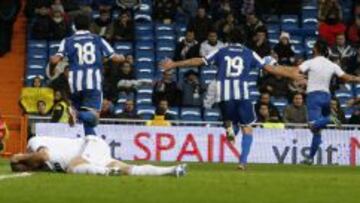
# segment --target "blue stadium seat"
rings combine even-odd
[[[139,13],[152,14],[152,2],[147,2],[146,4],[143,0],[142,2],[139,9]]]
[[[147,106],[151,106],[152,104],[152,100],[151,96],[147,95],[137,95],[136,104],[138,106],[144,105]]]
[[[288,104],[288,100],[284,98],[272,98],[272,101],[273,103],[277,108],[282,115],[282,113],[283,111]]]
[[[135,95],[133,93],[129,94],[123,93],[119,93],[118,96],[116,103],[119,104],[123,104],[128,100],[135,100]]]
[[[144,119],[149,120],[154,116],[155,112],[155,108],[152,106],[146,106],[140,105],[138,106],[137,107],[137,114],[143,118]]]
[[[197,73],[199,73],[199,69],[197,68],[185,68],[183,69],[178,69],[178,74],[177,72],[178,78],[178,80],[176,81],[182,82],[184,79],[184,77],[186,73],[187,72],[191,70]]]
[[[182,108],[181,111],[181,118],[182,120],[193,121],[199,121],[203,120],[201,118],[201,112],[200,108]]]
[[[299,27],[298,16],[296,15],[285,15],[281,16],[281,26],[282,30],[292,33],[296,31],[298,31]]]
[[[335,96],[339,101],[341,107],[346,107],[347,105],[347,101],[353,98],[353,95],[351,90],[349,89],[351,88],[348,88],[344,87],[340,89],[335,91]]]
[[[135,31],[152,31],[153,29],[153,24],[151,23],[135,23]]]
[[[116,53],[121,54],[127,55],[129,54],[133,54],[133,44],[130,42],[115,42],[113,46]]]
[[[175,35],[175,32],[174,25],[168,24],[157,24],[155,27],[155,32],[156,36],[162,36]]]
[[[206,109],[204,110],[204,114],[203,116],[205,121],[220,121],[221,117],[221,114],[219,109],[215,108],[216,109]]]
[[[134,18],[135,22],[152,22],[152,17],[151,15],[147,13],[138,12],[134,14]]]
[[[51,56],[55,54],[56,54],[56,53],[58,50],[60,45],[60,41],[50,41],[49,44],[48,48],[49,52],[49,56]]]
[[[308,55],[312,54],[312,48],[313,48],[315,43],[317,39],[315,36],[310,37],[305,38],[304,42],[305,41],[304,45],[307,56]]]
[[[175,42],[176,38],[176,35],[174,34],[172,35],[164,35],[156,36],[156,42],[158,42],[158,43],[162,41],[166,41]]]
[[[41,40],[29,40],[27,43],[27,58],[30,59],[48,59],[48,45],[47,41]]]
[[[264,15],[263,18],[266,23],[269,24],[269,23],[274,24],[279,24],[280,22],[279,16],[275,15]]]
[[[146,96],[147,95],[149,97],[151,97],[153,92],[153,89],[150,87],[142,87],[138,89],[137,92],[138,95]]]
[[[302,44],[296,44],[292,46],[292,49],[295,53],[297,55],[303,56],[305,52],[305,50]]]
[[[303,19],[302,24],[303,30],[307,30],[309,32],[315,32],[313,31],[317,30],[318,25],[318,21],[316,17],[314,18],[307,18]]]
[[[136,61],[135,64],[135,69],[149,69],[154,70],[155,68],[154,69],[154,64],[153,62],[145,61]]]
[[[156,54],[156,61],[159,62],[167,58],[173,58],[174,54],[174,51],[157,51]]]
[[[280,30],[280,25],[278,24],[269,24],[267,25],[268,33],[271,34],[278,34],[279,36]]]
[[[154,59],[154,52],[150,50],[137,50],[135,55],[136,59],[138,59],[139,60],[143,58],[144,59],[148,59],[153,61]]]
[[[168,109],[166,113],[172,115],[172,117],[176,120],[180,119],[179,118],[179,108],[175,107],[172,107]]]
[[[143,68],[141,69],[136,69],[136,75],[139,80],[142,79],[146,79],[151,78],[155,75],[154,74],[152,69]]]
[[[292,36],[291,36],[290,40],[291,44],[296,45],[297,45],[301,44],[302,46],[303,42],[303,37],[298,35],[294,35]]]
[[[124,104],[117,104],[115,105],[114,106],[114,114],[117,115],[121,114],[123,112]]]
[[[345,117],[347,120],[351,118],[352,114],[354,109],[349,107],[347,107],[343,108],[343,109],[345,116]]]
[[[39,77],[43,80],[45,79],[44,75],[33,73],[35,74],[28,74],[25,79],[25,84],[27,87],[31,87],[33,83],[33,81],[35,77]]]
[[[136,44],[136,51],[141,50],[148,50],[153,51],[154,49],[154,43],[151,41],[137,41]]]

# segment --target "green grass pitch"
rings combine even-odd
[[[0,203],[20,203],[24,202],[35,203],[62,203],[66,202],[93,203],[114,202],[129,203],[145,203],[149,202],[158,203],[168,203],[177,202],[186,203],[195,202],[199,203],[204,202],[235,203],[239,202],[248,203],[264,203],[268,202],[279,203],[319,203],[344,202],[342,203],[360,202],[360,168],[333,166],[324,166],[276,165],[250,165],[249,170],[245,172],[237,171],[234,164],[208,164],[190,163],[188,175],[179,179],[172,177],[130,177],[126,176],[114,177],[46,173],[38,173],[29,177],[0,180]],[[6,161],[0,159],[0,176],[11,172]]]

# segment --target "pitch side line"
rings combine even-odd
[[[32,173],[24,172],[22,173],[16,174],[0,175],[0,181],[7,179],[16,178],[20,178],[27,177],[32,175]]]

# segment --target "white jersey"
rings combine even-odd
[[[79,156],[83,150],[83,146],[86,140],[82,138],[73,138],[53,137],[41,136],[37,136],[30,139],[27,146],[28,150],[35,152],[40,148],[43,147],[47,148],[48,152],[49,159],[46,163],[48,167],[52,170],[57,171],[66,171],[71,160],[77,156]]]
[[[308,77],[307,92],[308,93],[316,91],[321,91],[330,93],[329,87],[330,85],[331,79],[334,74],[339,77],[340,77],[346,73],[336,64],[332,62],[326,58],[322,56],[319,56],[312,59],[306,61],[301,64],[300,67],[301,72],[306,73],[308,73]]]

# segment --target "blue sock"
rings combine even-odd
[[[316,133],[318,134],[313,134],[312,143],[311,142],[310,153],[310,158],[313,159],[322,141],[321,142],[321,137],[320,133]]]
[[[251,144],[252,144],[253,136],[250,134],[244,134],[242,138],[242,144],[241,142],[242,151],[240,157],[240,164],[247,164],[247,158],[250,152]]]
[[[330,118],[331,117],[324,117],[322,118],[321,118],[317,120],[315,120],[313,124],[314,128],[319,129],[325,128],[327,124],[330,124],[332,122]]]
[[[97,119],[96,115],[92,112],[88,111],[79,111],[78,113],[79,121],[80,119],[83,123],[84,127],[84,131],[85,135],[96,135],[94,129],[94,128],[97,124]]]
[[[90,135],[96,135],[94,128],[94,127],[87,126],[84,122],[84,130],[85,136]]]

